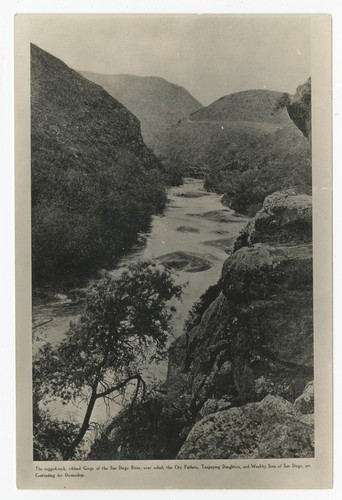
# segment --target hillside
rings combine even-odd
[[[32,198],[32,238],[33,282],[42,284],[52,281],[72,280],[75,275],[83,275],[93,268],[112,263],[136,240],[138,232],[148,227],[152,214],[163,207],[165,200],[164,187],[160,172],[161,166],[157,158],[145,145],[142,138],[138,119],[121,104],[100,87],[81,76],[58,59],[33,44],[31,50],[31,114]]]
[[[235,210],[252,215],[261,207],[263,199],[277,189],[285,187],[293,187],[294,178],[297,185],[305,192],[309,192],[311,184],[310,169],[310,146],[303,135],[293,123],[285,109],[275,109],[283,93],[263,90],[252,90],[225,96],[206,107],[193,113],[189,117],[158,136],[152,144],[153,150],[165,165],[171,169],[173,164],[187,174],[204,176],[206,180],[206,188],[225,195],[224,202]],[[252,186],[258,186],[258,193],[252,191]],[[245,191],[246,199],[240,199]]]
[[[150,146],[155,136],[195,111],[203,106],[194,98],[190,94],[187,90],[182,87],[169,82],[163,78],[155,77],[144,77],[132,75],[110,75],[98,74],[90,72],[80,72],[84,77],[103,87],[108,93],[119,101],[140,120],[142,133],[145,143]]]
[[[281,95],[279,92],[266,90],[250,90],[248,91],[243,91],[225,96],[215,101],[206,107],[191,114],[190,120],[195,121],[212,121],[210,122],[221,121],[230,123],[243,122],[250,122],[267,123],[281,125],[289,124],[289,119],[286,113],[282,112],[278,113],[274,111],[276,106],[277,101]]]

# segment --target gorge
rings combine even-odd
[[[170,341],[168,359],[162,363],[140,368],[150,387],[145,397],[108,415],[99,408],[94,415],[102,427],[87,452],[87,460],[270,458],[313,457],[314,450],[312,263],[312,219],[310,145],[310,81],[301,87],[293,98],[271,91],[248,91],[227,96],[206,107],[191,111],[148,139],[151,149],[143,142],[139,120],[125,106],[104,90],[38,47],[32,47],[32,233],[34,303],[33,314],[33,351],[38,358],[47,343],[58,346],[65,336],[70,320],[77,321],[82,313],[88,289],[104,276],[116,281],[129,264],[148,259],[174,270],[176,283],[184,286],[182,304],[172,305],[173,337]],[[185,177],[182,186],[167,187],[168,177],[165,173],[174,167]],[[200,104],[181,91],[180,107],[184,96],[192,108]],[[64,414],[70,414],[72,407],[66,405]]]

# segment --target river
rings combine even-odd
[[[248,220],[222,205],[220,196],[214,193],[206,192],[203,187],[203,180],[186,178],[182,186],[170,188],[168,192],[168,203],[163,215],[153,217],[150,231],[146,236],[145,242],[122,259],[117,267],[108,273],[116,278],[129,263],[145,259],[156,259],[176,267],[176,282],[186,284],[182,297],[182,302],[176,304],[177,308],[173,318],[173,337],[176,338],[182,334],[184,322],[195,301],[212,285],[219,279],[223,264],[236,237]],[[33,308],[33,350],[34,354],[46,341],[56,345],[64,337],[71,320],[76,320],[81,311],[82,302],[63,294],[57,295],[53,301]],[[57,404],[51,408],[54,415],[64,419],[67,414],[81,420],[84,413],[83,404],[75,406],[67,405],[63,408]],[[145,377],[163,379],[166,374],[166,362],[157,368],[145,371]],[[105,407],[99,404],[94,413],[94,419],[102,421],[108,418],[108,408],[104,414]]]

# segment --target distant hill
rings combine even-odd
[[[224,96],[198,111],[191,114],[191,120],[202,121],[222,121],[231,123],[240,122],[263,122],[273,124],[284,125],[290,122],[287,114],[283,112],[277,113],[274,111],[277,101],[282,94],[280,92],[265,90],[248,90]]]
[[[144,77],[132,75],[107,75],[81,71],[81,75],[95,83],[102,86],[108,93],[119,101],[137,117],[140,121],[142,134],[145,142],[150,145],[156,135],[203,106],[186,90],[182,87],[169,82],[162,78],[152,76],[150,77]]]
[[[31,45],[31,119],[32,225],[33,281],[41,283],[71,278],[76,274],[84,275],[92,268],[111,263],[136,240],[138,232],[148,227],[152,213],[162,208],[165,201],[165,192],[160,162],[143,142],[138,119],[101,87],[84,78],[55,57],[36,46]]]
[[[250,90],[226,96],[191,114],[185,119],[168,130],[160,133],[152,143],[153,150],[168,169],[174,168],[181,169],[185,174],[205,176],[206,187],[227,195],[224,200],[231,207],[252,215],[260,208],[264,198],[273,191],[294,184],[301,186],[301,190],[308,191],[311,187],[310,145],[298,128],[293,123],[285,109],[279,107],[278,103],[284,94],[280,92],[264,90]],[[255,200],[252,195],[242,203],[232,204],[231,200],[234,190],[243,191],[251,182],[261,187]],[[265,179],[256,179],[256,173],[264,172],[265,166],[269,170]],[[243,172],[242,185],[229,187],[236,181],[240,181]]]

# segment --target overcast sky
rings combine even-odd
[[[294,93],[296,87],[310,77],[310,25],[308,16],[273,16],[187,15],[75,15],[55,15],[35,16],[31,26],[31,41],[62,60],[74,69],[110,74],[132,74],[144,76],[158,76],[185,87],[192,95],[205,105],[225,95],[242,90],[266,88]]]

